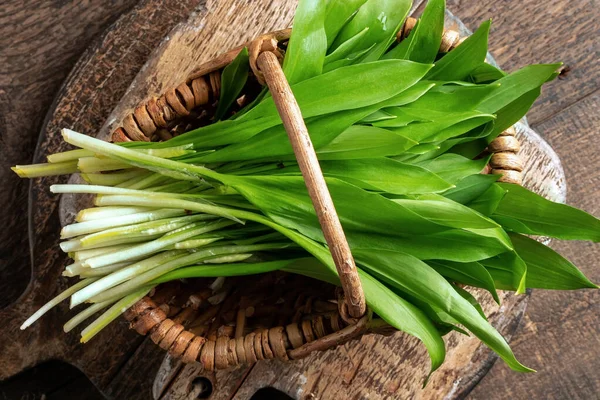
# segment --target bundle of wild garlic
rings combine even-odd
[[[497,289],[525,292],[526,288],[563,289],[596,288],[575,266],[548,247],[524,235],[541,235],[564,239],[600,240],[600,221],[580,210],[549,201],[517,185],[496,183],[498,176],[480,174],[489,159],[475,159],[497,135],[523,117],[540,92],[541,84],[556,77],[559,64],[528,66],[510,74],[485,63],[490,22],[484,22],[476,32],[448,54],[439,54],[445,4],[443,0],[431,0],[409,37],[397,45],[394,40],[410,9],[410,0],[300,0],[283,67],[300,106],[356,262],[369,307],[387,323],[422,340],[430,353],[433,371],[445,360],[443,335],[454,329],[471,331],[517,371],[531,371],[517,361],[504,339],[487,321],[474,297],[456,284],[484,288],[498,300]],[[80,211],[76,223],[63,228],[61,247],[73,260],[63,274],[81,279],[33,315],[22,327],[27,327],[58,302],[70,297],[72,307],[89,304],[64,325],[67,331],[103,309],[108,309],[81,333],[84,343],[159,283],[187,277],[222,277],[284,270],[339,284],[334,266],[289,143],[272,99],[266,91],[239,113],[220,121],[245,85],[248,74],[248,55],[245,49],[223,73],[223,89],[214,123],[161,143],[111,144],[64,129],[64,140],[80,149],[48,156],[49,163],[13,168],[22,177],[80,173],[89,185],[53,185],[53,193],[96,193],[95,207]],[[269,252],[268,263],[255,255]]]

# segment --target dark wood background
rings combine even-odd
[[[10,1],[0,3],[0,179],[3,188],[0,195],[0,271],[0,308],[14,302],[27,286],[30,274],[27,228],[27,182],[18,180],[9,169],[11,165],[30,162],[45,117],[69,72],[85,50],[99,46],[104,39],[102,33],[121,16],[134,11],[139,2],[132,0],[91,0],[85,1],[45,0]],[[568,203],[600,216],[600,178],[597,133],[600,120],[600,64],[600,10],[595,0],[551,0],[544,2],[533,0],[447,0],[448,8],[473,29],[485,18],[494,17],[490,47],[497,61],[508,71],[529,63],[564,61],[567,67],[564,76],[548,85],[529,115],[530,124],[554,147],[562,160],[568,183]],[[497,363],[469,396],[474,399],[535,398],[579,399],[600,398],[600,293],[596,291],[574,292],[550,292],[534,291],[520,327],[512,340],[512,346],[522,362],[538,370],[537,374],[519,375],[512,372],[502,363]],[[0,392],[4,398],[40,398],[43,392],[48,398],[100,398],[86,379],[72,367],[51,363],[26,372],[0,385]],[[164,4],[156,6],[161,15],[159,28],[149,30],[141,46],[139,41],[123,62],[130,63],[129,76],[114,77],[125,84],[107,92],[107,102],[116,102],[150,53],[166,33],[192,9],[194,1],[189,7],[173,2],[172,13]],[[597,265],[600,247],[592,244],[571,242],[555,243],[551,246],[576,263],[594,282],[600,282],[600,270]]]

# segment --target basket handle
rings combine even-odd
[[[299,107],[275,53],[267,50],[259,53],[256,60],[257,66],[262,74],[269,89],[290,141],[314,208],[337,269],[344,292],[349,315],[354,318],[361,318],[366,313],[366,306],[364,294],[356,266],[319,164],[318,160]]]

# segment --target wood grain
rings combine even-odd
[[[33,279],[19,303],[0,310],[4,328],[0,334],[3,342],[12,344],[0,347],[0,379],[16,374],[23,369],[49,359],[63,359],[82,369],[95,384],[107,390],[117,371],[128,372],[134,370],[141,371],[138,365],[125,363],[143,340],[127,330],[127,325],[123,322],[108,330],[98,346],[81,346],[78,342],[77,334],[63,335],[61,326],[68,307],[64,305],[49,313],[42,321],[23,333],[17,328],[23,320],[52,296],[66,288],[67,281],[59,275],[66,258],[53,250],[58,244],[56,233],[60,228],[56,198],[48,193],[48,184],[66,180],[62,178],[51,178],[32,182],[30,197],[31,201]],[[72,125],[76,129],[89,132],[97,130],[120,98],[151,52],[178,21],[189,14],[198,3],[170,1],[142,1],[130,12],[122,16],[109,32],[86,51],[69,76],[54,103],[54,108],[44,123],[34,162],[41,162],[46,154],[64,147],[56,137],[59,127]],[[8,163],[31,162],[30,158],[22,161],[8,159]],[[81,31],[69,32],[69,38],[76,38]],[[20,120],[28,120],[27,114],[22,114]],[[35,98],[35,87],[28,97]],[[13,140],[18,137],[17,133],[11,132]],[[147,387],[140,378],[138,384]],[[122,6],[115,14],[124,11]],[[75,13],[67,17],[75,19]],[[92,35],[94,25],[90,23]],[[3,181],[3,185],[12,183]]]
[[[4,229],[0,230],[0,308],[13,302],[24,290],[29,280],[30,272],[30,258],[27,239],[27,210],[28,182],[21,180],[10,170],[10,166],[31,162],[40,128],[47,110],[60,87],[70,70],[89,43],[121,14],[135,4],[137,0],[120,0],[107,2],[96,0],[80,3],[39,0],[26,2],[18,1],[3,2],[0,8],[0,112],[0,188],[0,209],[12,211],[0,214],[0,222]]]
[[[600,87],[600,69],[597,64],[600,57],[600,40],[598,18],[600,14],[598,2],[593,0],[577,0],[573,1],[559,0],[540,1],[536,0],[514,0],[506,1],[484,0],[473,1],[463,0],[447,0],[447,6],[456,15],[472,30],[485,20],[493,18],[489,44],[497,61],[505,70],[512,71],[529,64],[563,62],[571,69],[565,79],[559,79],[545,85],[543,95],[536,103],[528,115],[529,120],[532,125],[545,120],[594,92]]]

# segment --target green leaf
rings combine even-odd
[[[541,92],[541,87],[538,87],[524,94],[496,112],[496,118],[494,122],[494,126],[490,133],[485,139],[488,144],[502,132],[516,123],[525,116],[535,101],[539,96]]]
[[[526,287],[527,264],[522,260],[515,251],[510,251],[486,260],[482,260],[480,263],[486,267],[494,279],[498,288],[514,290],[519,294],[525,293]]]
[[[478,105],[477,109],[483,112],[494,113],[500,110],[527,93],[539,87],[551,77],[562,64],[541,64],[527,66],[495,82],[500,85],[497,90],[493,92]]]
[[[419,89],[410,92],[413,97],[421,94],[431,87],[430,83],[416,85],[431,66],[402,60],[389,60],[345,67],[308,79],[291,87],[305,119],[335,112],[361,108],[380,103],[382,107],[394,105],[396,98],[405,99],[403,92],[415,85]],[[228,144],[242,142],[269,128],[281,124],[281,119],[277,111],[272,98],[267,98],[238,119],[222,121],[194,130],[163,143],[152,145],[158,148],[193,143],[195,149],[216,147]],[[366,86],[369,90],[365,91]]]
[[[327,46],[329,49],[339,32],[365,2],[367,0],[332,0],[327,2],[325,22],[325,28],[327,39]]]
[[[331,47],[335,50],[343,43],[368,27],[368,33],[363,37],[361,48],[366,49],[379,43],[388,43],[390,38],[394,36],[397,29],[407,16],[411,5],[411,1],[405,0],[369,0],[361,6],[353,17],[349,20],[338,34]]]
[[[293,27],[283,64],[283,70],[290,85],[321,74],[327,49],[327,40],[325,26],[326,2],[319,0],[300,0],[294,18]]]
[[[454,184],[471,175],[478,174],[480,173],[488,162],[486,158],[475,160],[469,159],[456,154],[444,154],[436,158],[420,162],[417,164],[435,173],[447,181]]]
[[[437,259],[461,262],[471,262],[486,259],[512,249],[505,242],[497,237],[483,235],[465,230],[454,229],[448,231],[427,235],[398,237],[389,235],[369,234],[354,234],[348,238],[352,250],[357,249],[372,249],[395,250],[400,249],[404,252],[423,260]]]
[[[447,81],[452,80],[463,80],[473,70],[484,62],[487,53],[488,41],[488,36],[491,24],[490,19],[480,25],[476,32],[475,32],[456,48],[445,55],[435,63],[435,65],[426,77],[426,79]]]
[[[377,146],[376,142],[371,142],[361,135],[376,135],[377,132],[368,131],[360,132],[360,128],[354,128],[348,132],[344,131],[355,122],[377,110],[383,107],[400,105],[412,102],[431,89],[432,84],[420,82],[392,97],[381,102],[361,108],[335,112],[327,115],[305,119],[311,139],[315,148],[320,149],[324,146],[330,144],[323,152],[336,152],[349,150],[361,157],[372,157],[381,155],[383,148],[374,153],[361,152],[363,146]],[[196,159],[196,162],[213,162],[275,157],[295,160],[289,139],[282,125],[278,125],[262,132],[245,141],[231,145]],[[381,135],[387,134],[386,139],[389,141],[380,144],[387,147],[390,142],[397,146],[393,148],[401,148],[400,152],[416,143],[406,138],[395,136],[388,132],[380,131]],[[327,155],[334,158],[346,156],[352,158],[350,152],[343,155]],[[350,148],[345,148],[341,143],[349,144]],[[348,142],[358,141],[355,146]],[[383,151],[384,155],[388,155],[388,151]],[[343,136],[338,137],[342,132]]]
[[[402,195],[441,192],[453,186],[424,168],[407,164],[384,158],[373,158],[371,159],[364,159],[329,161],[320,161],[321,167],[326,176],[337,178],[348,182],[364,189],[379,191]]]
[[[482,62],[479,66],[473,69],[469,74],[468,80],[474,83],[478,84],[487,83],[491,83],[500,79],[506,76],[507,74],[499,68],[487,63]]]
[[[337,61],[341,60],[349,56],[358,51],[357,47],[362,41],[364,37],[368,32],[368,26],[361,31],[351,38],[350,38],[340,45],[335,51],[330,54],[326,56],[324,64],[328,64]]]
[[[403,235],[424,234],[443,231],[448,229],[442,225],[432,222],[407,208],[377,194],[367,192],[357,187],[333,178],[327,178],[327,185],[334,202],[339,218],[347,235],[351,237],[353,233],[376,233],[390,235]],[[228,176],[226,183],[231,185],[248,200],[276,222],[286,227],[298,230],[312,239],[324,242],[322,231],[302,177],[284,176],[251,176],[240,177]]]
[[[358,267],[358,272],[368,305],[375,313],[396,329],[403,331],[420,339],[427,348],[431,361],[431,373],[443,363],[445,356],[445,345],[439,333],[429,318],[419,309],[397,295],[376,279]],[[322,264],[310,259],[297,260],[291,264],[287,265],[284,270],[323,280],[335,284],[339,284],[335,267],[330,254],[327,250],[301,235],[274,224],[272,226],[306,249],[318,259]],[[326,265],[327,269],[321,267]]]
[[[220,120],[241,92],[248,78],[249,64],[248,48],[244,47],[232,62],[224,68],[221,78],[221,89],[219,103],[214,118],[216,120]]]
[[[598,288],[598,286],[591,282],[577,267],[550,248],[541,243],[522,235],[511,233],[509,235],[517,253],[527,265],[526,287],[531,288],[535,288],[565,290],[569,290],[585,288]]]
[[[439,51],[442,38],[444,24],[445,4],[445,0],[429,0],[421,17],[418,24],[414,27],[408,38],[404,40],[408,42],[408,45],[402,46],[398,46],[387,53],[384,58],[398,58],[409,59],[413,61],[430,63],[434,61]]]
[[[430,319],[420,310],[416,307],[395,294],[376,279],[360,269],[359,274],[365,293],[367,293],[367,303],[374,312],[395,328],[414,336],[421,340],[427,349],[431,360],[431,372],[435,371],[443,362],[445,357],[445,347],[444,342]]]
[[[507,192],[495,211],[492,218],[501,224],[507,230],[519,233],[548,236],[563,239],[588,240],[596,242],[600,242],[600,220],[585,212],[567,205],[552,202],[518,185],[499,183],[498,185]]]
[[[478,211],[484,215],[491,215],[482,211],[485,209],[477,206],[473,207],[471,203],[488,191],[498,179],[498,175],[475,174],[466,177],[462,179],[457,183],[455,188],[449,190],[443,193],[443,196],[459,203],[466,204],[470,207]]]
[[[496,302],[500,305],[500,300],[498,296],[494,282],[492,277],[486,268],[481,264],[477,262],[461,263],[454,262],[443,260],[431,260],[426,263],[437,271],[437,272],[451,281],[485,289],[490,292]]]
[[[456,285],[452,284],[452,286],[458,294],[471,303],[476,309],[483,318],[487,321],[487,317],[484,312],[481,306],[477,300],[471,293],[464,289]]]
[[[496,223],[473,210],[456,202],[439,195],[432,194],[418,195],[416,200],[408,199],[394,199],[393,201],[422,216],[441,225],[460,229],[465,228],[484,229],[500,227]]]
[[[320,160],[350,159],[369,158],[397,155],[418,144],[418,143],[404,136],[385,129],[370,126],[354,125],[345,130],[331,142],[323,147],[317,148],[317,154]]]
[[[489,323],[470,302],[461,296],[445,279],[426,264],[418,259],[406,254],[390,251],[356,251],[354,254],[358,262],[378,278],[419,299],[440,308],[462,324],[493,350],[514,370],[524,372],[533,371],[518,362],[505,340]]]
[[[467,206],[477,211],[486,216],[491,216],[497,208],[500,203],[504,197],[506,193],[506,191],[496,184],[492,184],[486,191],[479,196],[468,203]],[[496,178],[500,177],[497,175],[487,175]]]
[[[419,142],[426,141],[430,142],[444,140],[460,135],[468,131],[493,119],[495,117],[490,114],[485,114],[478,111],[467,111],[451,113],[431,110],[427,113],[431,122],[415,123],[402,127],[393,129],[393,131]],[[424,111],[407,108],[403,108],[403,112],[416,118],[422,118]]]
[[[364,107],[383,101],[397,95],[420,81],[427,71],[431,68],[431,64],[420,64],[403,60],[385,60],[365,64],[353,65],[337,69],[332,71],[304,81],[292,86],[292,90],[301,109],[303,117],[307,118],[339,111]],[[249,119],[261,117],[279,119],[279,115],[271,98],[267,98],[242,118]],[[369,90],[365,91],[366,86]]]
[[[483,100],[499,88],[499,84],[491,84],[487,85],[468,86],[454,85],[436,85],[424,95],[416,101],[406,105],[405,108],[414,109],[419,109],[424,111],[431,110],[449,112],[460,112],[475,109]]]

